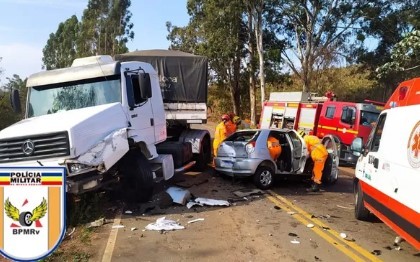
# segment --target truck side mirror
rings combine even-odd
[[[358,137],[354,139],[351,144],[350,147],[351,152],[356,156],[360,156],[364,150],[363,149],[363,142],[362,138]]]
[[[19,91],[17,89],[13,89],[10,94],[10,99],[11,105],[15,113],[21,114],[20,113],[22,112],[21,107],[20,99],[19,95]]]
[[[151,86],[150,75],[147,73],[140,73],[138,78],[141,96],[142,99],[147,99],[152,97],[152,91]]]

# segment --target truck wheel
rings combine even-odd
[[[364,204],[363,193],[361,189],[360,183],[357,182],[356,186],[355,184],[355,218],[359,220],[367,220],[369,217],[369,211],[365,206]]]
[[[260,166],[257,170],[254,175],[254,184],[259,188],[263,190],[265,190],[269,188],[273,185],[274,181],[274,172],[272,169],[272,168],[265,166]]]
[[[211,152],[210,139],[207,137],[205,137],[202,142],[201,144],[200,153],[196,155],[196,159],[195,157],[196,162],[195,166],[198,171],[203,171],[207,168],[208,164],[211,160]]]
[[[32,216],[31,212],[22,212],[21,214],[20,212],[19,219],[19,223],[23,226],[30,226],[32,223],[32,221],[30,220]]]
[[[150,164],[144,155],[139,151],[130,151],[124,157],[122,163],[121,161],[120,170],[123,176],[122,178],[123,188],[123,194],[127,201],[132,202],[132,201],[139,202],[145,202],[149,200],[153,194],[154,183],[152,170]]]

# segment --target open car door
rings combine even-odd
[[[339,148],[338,148],[340,144],[339,139],[335,137],[330,135],[328,135],[324,137],[323,136],[322,143],[326,148],[329,154],[329,155],[325,163],[322,179],[322,183],[327,184],[333,184],[338,180],[338,176],[339,168],[338,170],[339,162]]]

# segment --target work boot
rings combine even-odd
[[[321,189],[319,189],[319,184],[318,184],[314,182],[315,183],[312,183],[311,187],[306,189],[307,192],[317,192]]]

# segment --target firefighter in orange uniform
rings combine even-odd
[[[310,155],[314,163],[313,171],[312,174],[312,178],[313,182],[311,187],[306,190],[309,192],[315,192],[319,191],[319,185],[321,184],[322,174],[326,160],[328,156],[328,151],[317,136],[310,135],[306,135],[302,129],[299,134],[304,140],[308,149]]]
[[[237,128],[237,126],[233,121],[234,118],[230,117],[232,116],[226,115],[229,116],[229,120],[227,121],[225,125],[226,127],[226,132],[227,130],[226,137],[227,137],[236,132]]]
[[[227,127],[226,123],[229,122],[230,122],[230,118],[227,114],[223,114],[221,119],[223,120],[216,126],[213,143],[213,145],[214,156],[218,155],[217,154],[217,150],[221,142],[226,139],[227,135]]]
[[[280,146],[279,140],[271,136],[270,135],[267,141],[267,145],[271,158],[276,162],[282,151],[281,144]]]

